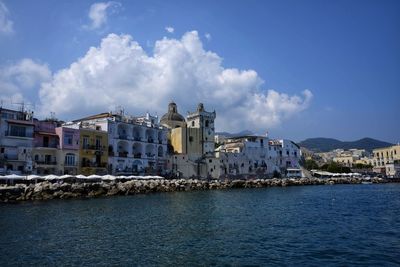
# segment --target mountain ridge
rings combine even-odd
[[[384,147],[392,146],[394,144],[367,137],[358,140],[352,141],[342,141],[332,138],[317,137],[319,138],[309,138],[305,140],[298,143],[301,147],[304,147],[312,151],[317,152],[327,152],[336,149],[346,149],[344,150],[353,149],[364,149],[367,151],[372,152],[373,149]]]

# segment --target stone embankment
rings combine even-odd
[[[36,200],[83,198],[100,197],[105,196],[141,194],[155,192],[168,192],[183,191],[206,190],[219,189],[242,188],[281,187],[290,186],[313,185],[353,184],[370,183],[387,183],[388,179],[376,178],[365,179],[361,178],[329,178],[325,179],[315,178],[287,179],[289,178],[279,179],[226,180],[212,180],[208,181],[195,179],[176,179],[170,180],[164,179],[142,180],[116,181],[86,182],[88,181],[60,182],[56,182],[46,181],[28,184],[0,185],[0,203],[14,202]]]

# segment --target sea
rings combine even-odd
[[[0,205],[0,266],[400,266],[400,184],[373,184],[369,185],[342,185],[300,186],[251,189],[237,189],[147,194],[143,195],[81,199],[41,201]]]

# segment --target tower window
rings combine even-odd
[[[193,120],[191,124],[192,126],[193,128],[195,126],[195,122]]]
[[[209,127],[209,121],[207,119],[205,122],[205,127]]]

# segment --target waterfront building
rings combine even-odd
[[[195,112],[189,112],[185,120],[177,111],[177,107],[175,103],[171,102],[168,108],[168,112],[161,118],[161,123],[170,129],[170,133],[169,138],[172,150],[171,155],[168,161],[168,166],[169,170],[178,175],[185,177],[190,177],[194,176],[201,177],[209,177],[218,178],[220,173],[215,170],[219,168],[219,161],[214,156],[215,144],[214,137],[215,133],[214,122],[216,115],[215,111],[209,112],[204,109],[204,105],[200,102]]]
[[[57,165],[58,173],[62,175],[65,174],[75,175],[78,174],[78,168],[80,148],[79,143],[80,137],[80,133],[79,129],[76,129],[64,127],[56,127],[55,131],[59,138],[59,148],[57,151],[58,164]]]
[[[33,135],[34,130],[33,113],[23,110],[19,111],[2,108],[0,108],[0,173],[11,173],[20,174],[31,173],[33,168],[32,159]]]
[[[396,167],[400,162],[400,144],[396,144],[398,145],[390,146],[391,147],[378,148],[373,150],[373,162],[374,170],[375,172],[385,174],[385,175],[392,176],[396,174]]]
[[[70,128],[79,125],[82,127],[87,127],[91,125],[93,129],[102,130],[106,132],[108,141],[107,145],[108,161],[108,173],[116,175],[149,174],[157,173],[162,174],[166,168],[167,145],[168,143],[167,136],[168,130],[158,123],[158,117],[147,114],[145,116],[135,117],[125,115],[123,111],[113,113],[103,113],[80,119],[68,124]]]
[[[255,175],[253,174],[271,176],[275,171],[285,176],[290,168],[291,176],[301,176],[301,172],[299,162],[301,156],[301,152],[298,145],[289,140],[271,140],[266,136],[239,136],[231,138],[227,138],[223,144],[217,149],[216,156],[220,160],[221,166],[220,171],[221,175]]]
[[[57,161],[58,152],[59,148],[59,137],[56,133],[57,122],[52,120],[46,120],[40,121],[36,119],[34,121],[34,138],[33,149],[32,151],[34,164],[33,167],[33,172],[40,175],[49,174],[58,174]]]
[[[108,161],[108,137],[107,132],[102,130],[98,128],[91,128],[89,125],[88,127],[80,128],[79,131],[80,135],[79,144],[79,173],[85,175],[90,175],[95,174],[100,175],[104,175],[108,173],[107,167]]]

